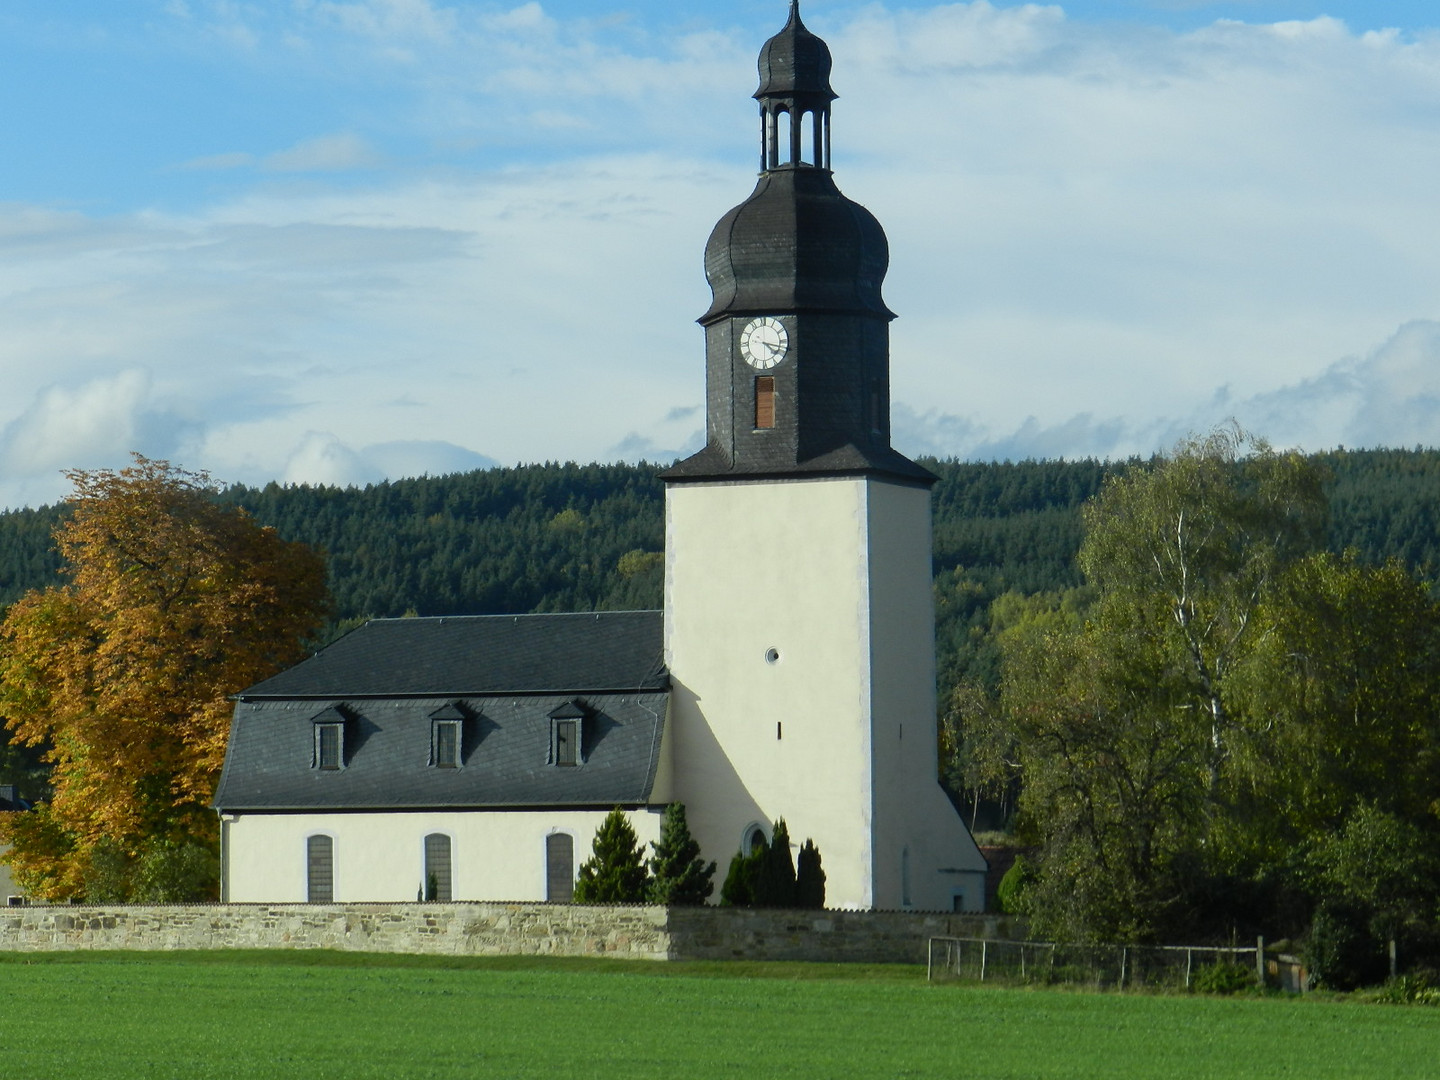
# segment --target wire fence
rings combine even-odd
[[[954,980],[1037,985],[1084,985],[1098,988],[1169,989],[1221,988],[1234,989],[1241,984],[1264,985],[1264,947],[1262,938],[1253,946],[1196,946],[1082,945],[1026,941],[1022,942],[972,938],[935,937],[929,940],[927,968],[930,981]]]

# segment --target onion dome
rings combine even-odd
[[[841,194],[828,171],[810,168],[785,168],[763,172],[752,196],[729,212],[715,225],[705,250],[705,272],[713,293],[712,306],[699,321],[705,325],[727,315],[781,311],[826,311],[894,317],[883,301],[881,287],[888,265],[888,245],[882,226],[868,210]]]
[[[789,18],[783,29],[764,44],[759,55],[758,66],[761,85],[753,96],[758,99],[773,96],[820,95],[827,101],[836,97],[828,82],[833,60],[825,42],[806,28],[800,18],[798,0],[792,0]]]

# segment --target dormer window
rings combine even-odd
[[[343,725],[339,723],[322,723],[316,725],[316,752],[317,766],[321,769],[340,769],[343,763]]]
[[[555,764],[562,766],[575,766],[578,762],[578,720],[555,720]]]
[[[431,713],[430,765],[437,768],[461,768],[464,752],[464,723],[468,715],[458,702],[453,702]]]
[[[432,757],[434,766],[438,768],[455,768],[459,766],[460,722],[455,720],[434,720],[432,730],[433,748]]]
[[[345,748],[344,743],[345,717],[336,707],[330,707],[313,719],[313,768],[329,771],[344,769],[345,764]]]
[[[573,701],[549,713],[551,728],[550,762],[554,765],[564,767],[574,767],[583,764],[583,741],[585,712]]]

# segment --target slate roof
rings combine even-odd
[[[663,665],[663,616],[660,610],[529,615],[383,619],[371,620],[301,663],[240,693],[242,702],[262,698],[337,698],[636,690],[659,690],[669,685]]]
[[[698,321],[707,325],[727,316],[795,311],[845,312],[895,318],[882,299],[882,285],[889,263],[888,243],[880,223],[866,208],[842,195],[828,170],[789,166],[762,172],[750,197],[726,213],[713,229],[705,249],[705,272],[712,291],[712,305]]]
[[[754,94],[756,98],[802,94],[817,94],[829,100],[836,96],[829,83],[833,59],[825,42],[806,28],[800,18],[798,0],[792,0],[789,17],[783,29],[763,44],[758,61],[760,87]]]
[[[788,478],[805,479],[833,476],[875,475],[915,486],[931,486],[939,480],[933,473],[888,446],[863,446],[849,443],[829,453],[802,460],[795,460],[785,454],[786,447],[781,446],[768,458],[756,455],[746,460],[733,459],[720,448],[711,443],[692,456],[682,460],[660,475],[665,482],[674,483]]]
[[[669,682],[662,663],[662,613],[654,612],[375,620],[310,659],[238,695],[225,766],[213,803],[222,812],[309,810],[397,810],[640,805],[648,802],[654,786],[668,704]],[[582,716],[579,765],[552,765],[552,716]],[[458,768],[437,768],[431,760],[433,723],[461,717],[461,760]],[[315,768],[315,724],[343,722],[344,768],[331,770]]]

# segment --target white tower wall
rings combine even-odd
[[[982,906],[984,860],[937,784],[929,493],[920,487],[853,475],[849,477],[672,484],[666,492],[666,658],[674,683],[670,721],[676,797],[686,803],[692,832],[722,873],[751,826],[784,817],[796,845],[812,837],[821,851],[831,907],[952,909],[957,891],[970,911]]]

